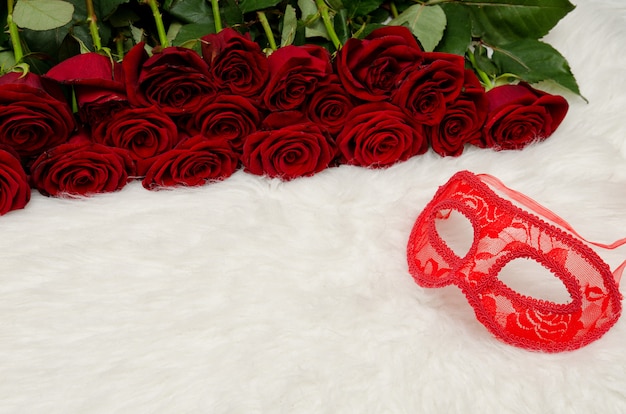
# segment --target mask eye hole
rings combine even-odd
[[[471,222],[465,215],[454,209],[438,210],[435,221],[435,228],[440,238],[458,258],[464,258],[469,251],[474,241],[474,229]]]
[[[556,277],[554,273],[546,267],[534,260],[522,257],[514,259],[507,263],[500,271],[498,275],[498,279],[514,291],[521,295],[558,304],[569,304],[573,299],[560,278]]]

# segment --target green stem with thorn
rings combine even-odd
[[[155,22],[158,34],[160,45],[164,48],[169,46],[169,43],[166,32],[163,22],[162,17],[159,10],[158,5],[156,0],[143,0],[143,4],[148,4],[151,9]]]
[[[342,45],[334,29],[334,27],[330,17],[328,4],[326,4],[324,0],[315,0],[315,2],[323,22],[326,30],[336,50],[340,49]]]
[[[272,50],[275,51],[277,50],[277,45],[274,37],[268,20],[264,12],[263,11],[259,11],[258,10],[257,15],[261,24],[263,28],[269,43]]]
[[[19,35],[19,30],[13,19],[14,0],[7,0],[7,23],[15,60],[16,63],[19,64],[24,56],[22,47]]]
[[[85,0],[86,7],[87,11],[87,20],[89,27],[90,32],[95,50],[98,51],[102,49],[101,40],[97,23],[97,17],[94,9],[93,0]]]

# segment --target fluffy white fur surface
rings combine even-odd
[[[408,274],[405,248],[413,222],[439,186],[459,169],[490,173],[561,215],[588,239],[607,242],[626,236],[626,57],[626,8],[622,0],[577,0],[577,7],[546,39],[566,56],[589,103],[567,94],[572,107],[562,126],[549,140],[515,153],[470,149],[459,158],[441,158],[431,153],[380,171],[344,166],[307,178],[285,183],[239,172],[226,181],[200,188],[150,193],[135,182],[120,192],[81,200],[52,199],[35,194],[27,208],[0,218],[0,413],[14,413],[622,413],[626,412],[626,320],[622,319],[603,338],[580,350],[557,354],[529,352],[497,341],[477,320],[458,288],[423,289]],[[519,272],[518,278],[548,295],[560,289],[550,276],[534,269]],[[613,268],[626,258],[626,247],[613,251],[596,250]]]

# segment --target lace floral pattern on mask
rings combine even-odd
[[[619,318],[621,311],[621,299],[616,278],[598,255],[580,240],[564,231],[517,207],[509,201],[497,195],[479,176],[467,171],[461,171],[453,176],[444,186],[440,187],[435,196],[419,216],[413,228],[407,248],[409,269],[416,282],[422,287],[438,287],[454,284],[462,290],[475,312],[477,319],[498,338],[510,344],[529,349],[556,352],[577,349],[601,337]],[[507,263],[520,258],[536,261],[561,280],[570,297],[568,303],[557,303],[524,295],[513,290],[498,278],[498,274]],[[446,219],[452,211],[463,214],[471,223],[473,230],[473,240],[468,252],[461,258],[441,237],[436,228],[436,221]]]

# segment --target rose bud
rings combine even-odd
[[[64,84],[73,85],[77,101],[79,117],[83,124],[94,126],[105,120],[113,113],[128,106],[123,75],[122,66],[108,57],[94,52],[89,52],[71,57],[54,66],[46,73],[45,77]]]
[[[92,137],[95,142],[110,146],[127,150],[134,160],[150,158],[173,148],[179,141],[178,131],[175,123],[164,113],[156,107],[146,108],[128,108],[114,114],[109,121],[99,124],[93,129]]]
[[[354,106],[354,103],[336,76],[332,75],[327,82],[324,82],[309,98],[306,105],[306,112],[312,121],[327,128],[334,137],[341,131],[346,121],[347,115]]]
[[[268,80],[268,62],[258,43],[251,40],[249,34],[243,35],[230,28],[226,28],[215,34],[210,34],[201,38],[203,59],[207,62],[210,72],[216,81],[219,88],[228,90],[233,94],[255,99],[260,95]]]
[[[30,72],[26,74],[14,72],[10,72],[0,77],[0,145],[5,145],[13,149],[22,157],[37,156],[47,149],[66,141],[75,128],[75,121],[71,110],[67,103],[59,85]]]
[[[157,190],[161,188],[177,186],[199,186],[211,181],[219,181],[231,176],[236,170],[240,159],[228,143],[222,140],[197,135],[181,142],[177,147],[151,159],[139,162],[147,165],[145,173],[139,172],[146,177],[142,181],[143,186],[150,190]]]
[[[27,176],[21,163],[18,154],[9,147],[0,148],[0,215],[3,215],[10,211],[24,208],[30,199],[31,192]]]
[[[302,107],[306,99],[332,71],[329,53],[320,46],[297,46],[292,45],[280,48],[268,57],[268,61],[270,77],[263,96],[263,101],[267,109],[271,111],[283,111],[303,108]]]
[[[107,146],[85,140],[77,139],[60,145],[49,150],[39,156],[31,166],[31,181],[41,194],[48,196],[61,197],[76,197],[119,190],[127,184],[129,177],[135,174],[135,168],[131,158],[126,150]]]
[[[269,177],[290,180],[298,177],[314,175],[328,167],[335,157],[336,153],[336,145],[326,130],[312,123],[290,125],[280,129],[268,131],[258,131],[247,138],[244,144],[242,162],[247,172],[258,175],[265,175]]]
[[[568,104],[565,98],[537,90],[526,83],[506,85],[493,88],[486,93],[489,103],[489,110],[481,141],[475,142],[479,146],[500,150],[513,149],[520,149],[533,142],[546,139],[556,130],[564,118],[568,110]]]
[[[424,127],[425,132],[434,151],[441,156],[458,156],[462,154],[465,144],[480,140],[482,136],[482,129],[487,115],[488,103],[485,91],[473,71],[466,69],[465,73],[463,90],[456,100],[448,104],[442,120],[438,125]]]
[[[417,124],[400,108],[390,103],[384,102],[374,102],[357,106],[348,114],[345,126],[337,138],[337,144],[341,154],[341,161],[351,165],[370,167],[387,167],[397,162],[406,160],[413,156],[425,153],[429,147],[421,125]]]
[[[407,111],[416,122],[425,125],[436,125],[441,121],[446,111],[446,105],[457,97],[462,90],[464,75],[464,57],[445,53],[423,53],[423,59],[422,63],[411,68],[397,90],[393,92],[392,102]]]
[[[407,68],[414,66],[420,62],[422,57],[422,51],[415,38],[407,28],[399,26],[387,26],[373,31],[364,40],[353,38],[349,39],[337,53],[337,57],[335,61],[337,75],[348,93],[352,96],[363,101],[380,101],[389,100],[392,93],[398,86]]]
[[[135,106],[146,107],[154,105],[170,116],[174,117],[187,114],[192,114],[200,107],[204,97],[215,95],[217,88],[209,70],[207,63],[193,50],[181,47],[166,47],[149,58],[142,42],[133,47],[123,59],[123,66],[127,93],[130,103]]]
[[[306,114],[298,110],[293,110],[289,111],[275,111],[268,114],[263,120],[261,125],[261,129],[266,130],[271,130],[280,129],[290,125],[310,123],[311,121]]]
[[[186,131],[191,135],[201,134],[209,138],[216,138],[231,145],[234,150],[239,154],[242,152],[243,142],[246,137],[258,129],[260,122],[260,115],[255,105],[245,97],[234,95],[220,95],[214,99],[208,99],[190,118],[186,125]]]

